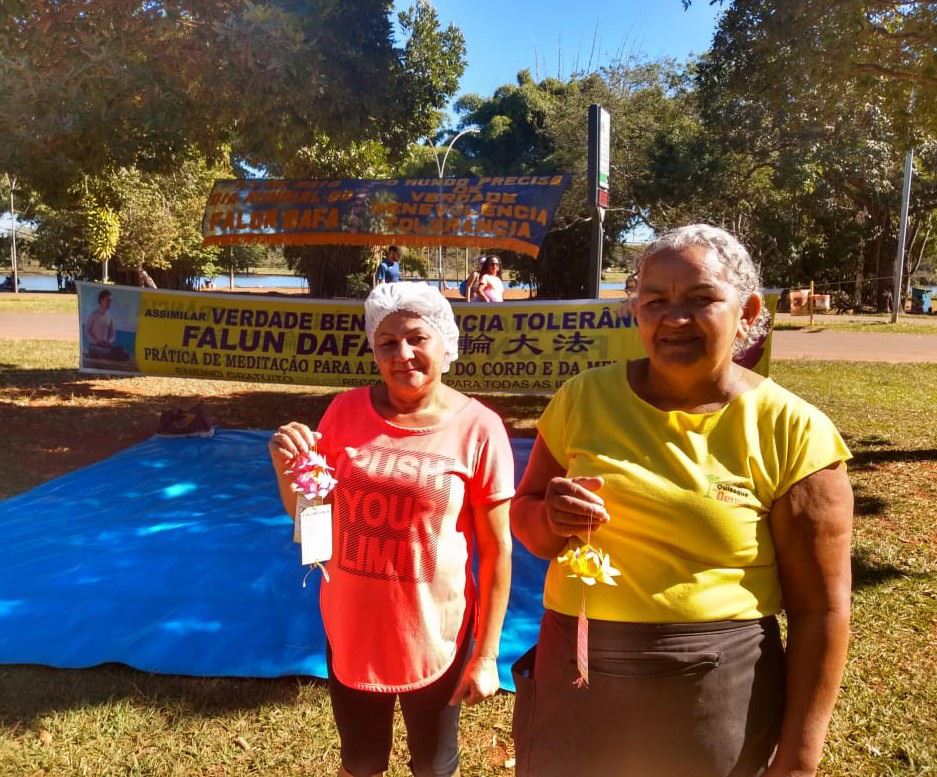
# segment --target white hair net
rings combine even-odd
[[[375,333],[381,322],[390,314],[403,311],[417,315],[441,334],[445,343],[445,355],[442,371],[447,373],[450,363],[458,358],[458,343],[459,333],[450,303],[437,288],[424,283],[408,282],[382,283],[373,289],[365,301],[365,326],[368,342],[373,350]]]

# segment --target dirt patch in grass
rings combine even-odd
[[[4,421],[4,437],[11,443],[0,448],[0,499],[111,455],[154,434],[158,429],[160,413],[174,407],[187,407],[200,400],[219,428],[272,429],[290,420],[300,420],[315,426],[337,390],[314,387],[268,386],[262,384],[146,377],[117,377],[86,375],[59,365],[77,362],[76,345],[52,341],[11,342],[0,359],[0,408]],[[534,436],[535,423],[547,399],[539,396],[493,396],[478,398],[500,413],[512,435]]]

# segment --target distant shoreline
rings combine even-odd
[[[344,297],[330,298],[314,297],[300,288],[282,287],[237,287],[233,289],[216,287],[210,289],[202,288],[199,293],[215,293],[234,294],[286,296],[294,296],[317,300],[328,299],[350,300],[355,298]],[[528,290],[505,288],[504,293],[505,301],[524,301],[538,298],[530,296]],[[624,300],[624,292],[612,289],[600,291],[600,299]],[[446,298],[453,301],[459,301],[464,299],[457,289],[447,289],[442,292]],[[541,300],[546,302],[555,300]],[[495,305],[499,303],[487,303]]]

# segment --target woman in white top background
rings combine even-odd
[[[481,276],[478,287],[479,294],[488,302],[502,302],[504,286],[501,276],[501,262],[499,256],[491,255],[486,258],[482,268]]]

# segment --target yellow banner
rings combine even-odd
[[[373,383],[380,380],[365,334],[363,302],[166,291],[80,283],[79,298],[82,339],[80,369],[85,372],[126,373],[221,380],[348,387]],[[453,308],[460,329],[459,356],[444,379],[447,384],[470,393],[552,393],[569,378],[589,368],[645,355],[633,320],[619,301],[574,300],[510,302],[498,304],[453,302]],[[771,335],[737,360],[763,374],[768,374]],[[768,295],[767,301],[773,317],[778,295]]]

